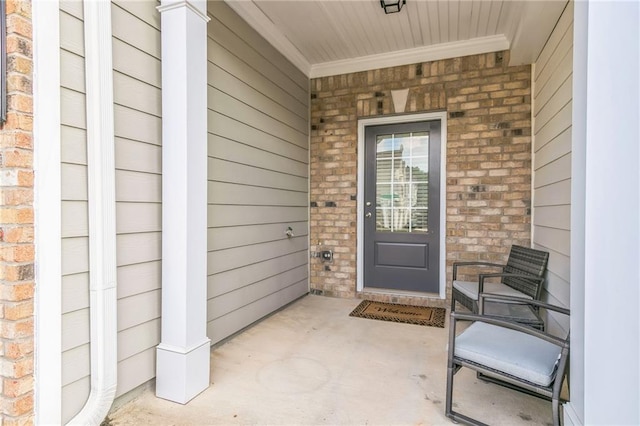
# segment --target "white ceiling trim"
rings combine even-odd
[[[311,65],[303,55],[260,9],[253,1],[233,1],[225,0],[227,4],[237,13],[255,30],[299,69],[306,75],[310,76]]]
[[[520,14],[521,17],[515,28],[515,33],[512,39],[512,51],[510,57],[510,65],[521,65],[534,63],[537,59],[563,11],[569,3],[568,1],[553,1],[549,2],[527,2],[522,5],[524,12]]]
[[[504,35],[497,35],[467,40],[440,44],[411,49],[342,60],[310,65],[310,71],[306,74],[311,78],[315,78],[363,71],[438,60],[492,52],[510,49],[510,43]]]

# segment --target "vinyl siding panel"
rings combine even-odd
[[[534,199],[533,222],[533,246],[550,253],[547,277],[542,297],[550,303],[568,307],[570,303],[570,258],[571,162],[572,89],[573,11],[573,2],[569,2],[533,67],[533,131],[534,135],[533,184]],[[569,325],[568,318],[554,315],[549,318],[549,330],[554,331],[568,330]]]
[[[208,99],[209,108],[218,113],[231,117],[242,117],[242,121],[254,128],[263,129],[264,132],[302,147],[306,146],[308,142],[308,135],[295,128],[280,121],[276,118],[269,115],[270,111],[265,111],[258,109],[235,98],[217,88],[209,86],[208,93]]]
[[[305,164],[308,160],[308,148],[294,145],[285,140],[279,139],[271,135],[265,133],[233,118],[225,116],[214,111],[208,110],[208,122],[213,125],[209,130],[210,134],[209,139],[210,141],[217,136],[237,142],[266,152],[286,157]],[[215,157],[220,151],[213,151],[210,143],[210,155]],[[217,150],[223,149],[219,144],[214,144]]]
[[[161,118],[129,108],[118,105],[114,105],[115,136],[131,140],[153,144],[160,145],[162,138],[162,125]]]
[[[61,87],[61,125],[82,129],[86,129],[86,107],[84,94],[64,87]]]
[[[248,66],[259,72],[274,84],[294,97],[304,105],[308,105],[309,101],[308,90],[308,81],[303,81],[299,76],[306,79],[301,72],[294,67],[289,67],[284,71],[277,66],[289,62],[270,45],[263,39],[222,2],[208,2],[208,13],[212,19],[208,25],[208,31],[209,39],[217,43],[242,61]]]
[[[61,129],[61,162],[69,164],[86,164],[87,153],[86,150],[86,130],[67,126],[63,126]]]
[[[208,229],[208,246],[209,250],[221,250],[281,240],[282,235],[282,227],[280,223],[268,224],[250,225],[239,227],[217,227]],[[307,220],[299,222],[289,222],[295,236],[303,236],[307,234]]]
[[[65,238],[79,237],[88,235],[88,220],[87,213],[88,205],[86,201],[62,201],[62,237]]]
[[[269,42],[257,35],[255,31],[231,9],[223,6],[223,2],[211,2],[208,6],[208,13],[221,21],[225,22],[226,28],[232,28],[238,39],[243,40],[252,46],[252,51],[240,51],[244,54],[250,54],[254,52],[262,53],[264,57],[271,61],[271,65],[279,70],[279,74],[274,75],[274,79],[278,81],[281,74],[288,78],[284,80],[289,88],[290,82],[298,86],[302,95],[302,102],[307,106],[309,97],[304,95],[307,91],[308,85],[308,78],[302,73],[290,62],[284,59]],[[287,91],[291,93],[292,89]]]
[[[61,126],[61,146],[62,282],[62,405],[63,421],[67,421],[84,406],[89,390],[90,349],[89,342],[89,277],[88,214],[85,91],[83,16],[81,2],[60,2],[60,46],[61,86],[60,90]]]
[[[75,416],[83,407],[86,401],[86,396],[88,396],[90,391],[90,378],[88,375],[80,379],[64,386],[62,390],[62,415],[63,423],[67,420],[69,420]],[[64,374],[65,361],[63,359],[63,376]],[[74,369],[77,365],[70,365]]]
[[[86,344],[67,351],[61,370],[63,371],[62,380],[63,385],[67,385],[90,375],[90,346]]]
[[[225,182],[256,186],[256,187],[273,188],[302,192],[307,190],[308,184],[308,179],[303,177],[298,177],[275,170],[264,169],[216,159],[209,156],[208,165],[208,177],[209,181]]]
[[[238,288],[244,287],[273,276],[278,276],[292,269],[292,265],[297,265],[304,264],[307,257],[307,253],[299,251],[294,253],[273,258],[268,259],[264,261],[245,265],[240,268],[232,269],[214,274],[208,276],[208,293],[210,298],[233,291]],[[210,315],[215,315],[215,313],[210,313]]]
[[[120,266],[117,271],[117,277],[119,285],[118,290],[119,297],[123,298],[161,288],[161,261],[156,261]]]
[[[120,396],[133,389],[147,382],[155,376],[155,364],[156,350],[155,345],[147,349],[119,362],[118,367],[118,382],[116,390],[116,396]]]
[[[79,274],[67,275],[62,278],[62,312],[66,313],[89,307],[89,289],[87,285],[89,278],[88,273],[77,273]]]
[[[209,14],[213,19],[208,25],[208,154],[208,320],[207,333],[213,344],[218,342],[301,296],[308,291],[308,104],[309,94],[307,78],[262,39],[223,2],[208,2]],[[294,238],[287,238],[284,233],[289,225],[294,231]]]
[[[282,106],[298,115],[302,118],[306,118],[308,107],[307,103],[303,102],[282,89],[255,69],[245,66],[243,62],[237,57],[233,55],[229,55],[227,50],[216,42],[207,44],[208,56],[216,59],[216,66],[230,74],[234,75],[240,80],[252,87],[259,87],[262,93]]]
[[[162,144],[161,121],[162,110],[161,73],[160,14],[157,10],[158,1],[113,1],[112,6],[112,29],[115,141],[116,213],[116,236],[118,292],[118,382],[116,396],[120,396],[155,377],[155,347],[160,343],[161,285],[160,263],[161,259]]]
[[[115,142],[118,305],[118,396],[153,378],[155,374],[155,347],[160,341],[161,181],[161,78],[159,15],[156,1],[133,2],[120,1],[112,3],[112,30]],[[82,2],[61,2],[61,64],[62,166],[63,328],[63,422],[70,420],[84,405],[89,394],[90,372],[89,300],[89,243],[86,122],[84,52]]]

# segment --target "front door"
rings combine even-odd
[[[439,293],[439,281],[440,159],[440,120],[372,126],[365,127],[365,143],[364,222],[364,287],[435,293]]]

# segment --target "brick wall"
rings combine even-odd
[[[7,24],[7,120],[0,129],[0,377],[1,382],[0,407],[0,423],[5,425],[33,423],[33,392],[34,348],[33,305],[34,283],[33,205],[32,72],[32,48],[31,1],[6,0]]]
[[[315,79],[311,80],[311,191],[310,226],[311,250],[333,249],[335,255],[334,262],[328,265],[315,258],[311,263],[311,289],[313,293],[341,297],[364,296],[356,293],[356,272],[357,119],[394,113],[390,90],[410,88],[405,113],[447,110],[446,195],[441,195],[442,202],[446,202],[446,253],[448,296],[450,292],[452,262],[456,260],[479,260],[504,261],[512,244],[530,245],[531,157],[531,125],[530,66],[508,67],[509,52],[498,52]],[[377,294],[364,294],[369,298],[417,304],[444,305],[443,301],[412,296],[389,296]]]

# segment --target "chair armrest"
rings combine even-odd
[[[505,265],[495,263],[476,261],[465,261],[461,262],[454,262],[453,265],[453,280],[456,280],[457,276],[457,271],[458,267],[463,266],[478,266],[491,267],[495,267],[503,269]]]
[[[543,283],[545,279],[541,277],[538,277],[530,275],[523,274],[509,273],[490,273],[488,274],[479,274],[479,282],[478,293],[482,293],[483,291],[484,282],[485,278],[500,277],[517,277],[527,279],[527,280],[538,281],[540,286],[539,289],[541,288]]]
[[[566,308],[555,305],[553,305],[537,300],[519,297],[486,293],[479,293],[479,308],[482,312],[485,300],[493,301],[528,304],[535,307],[557,312],[566,315],[570,315],[570,310]]]

